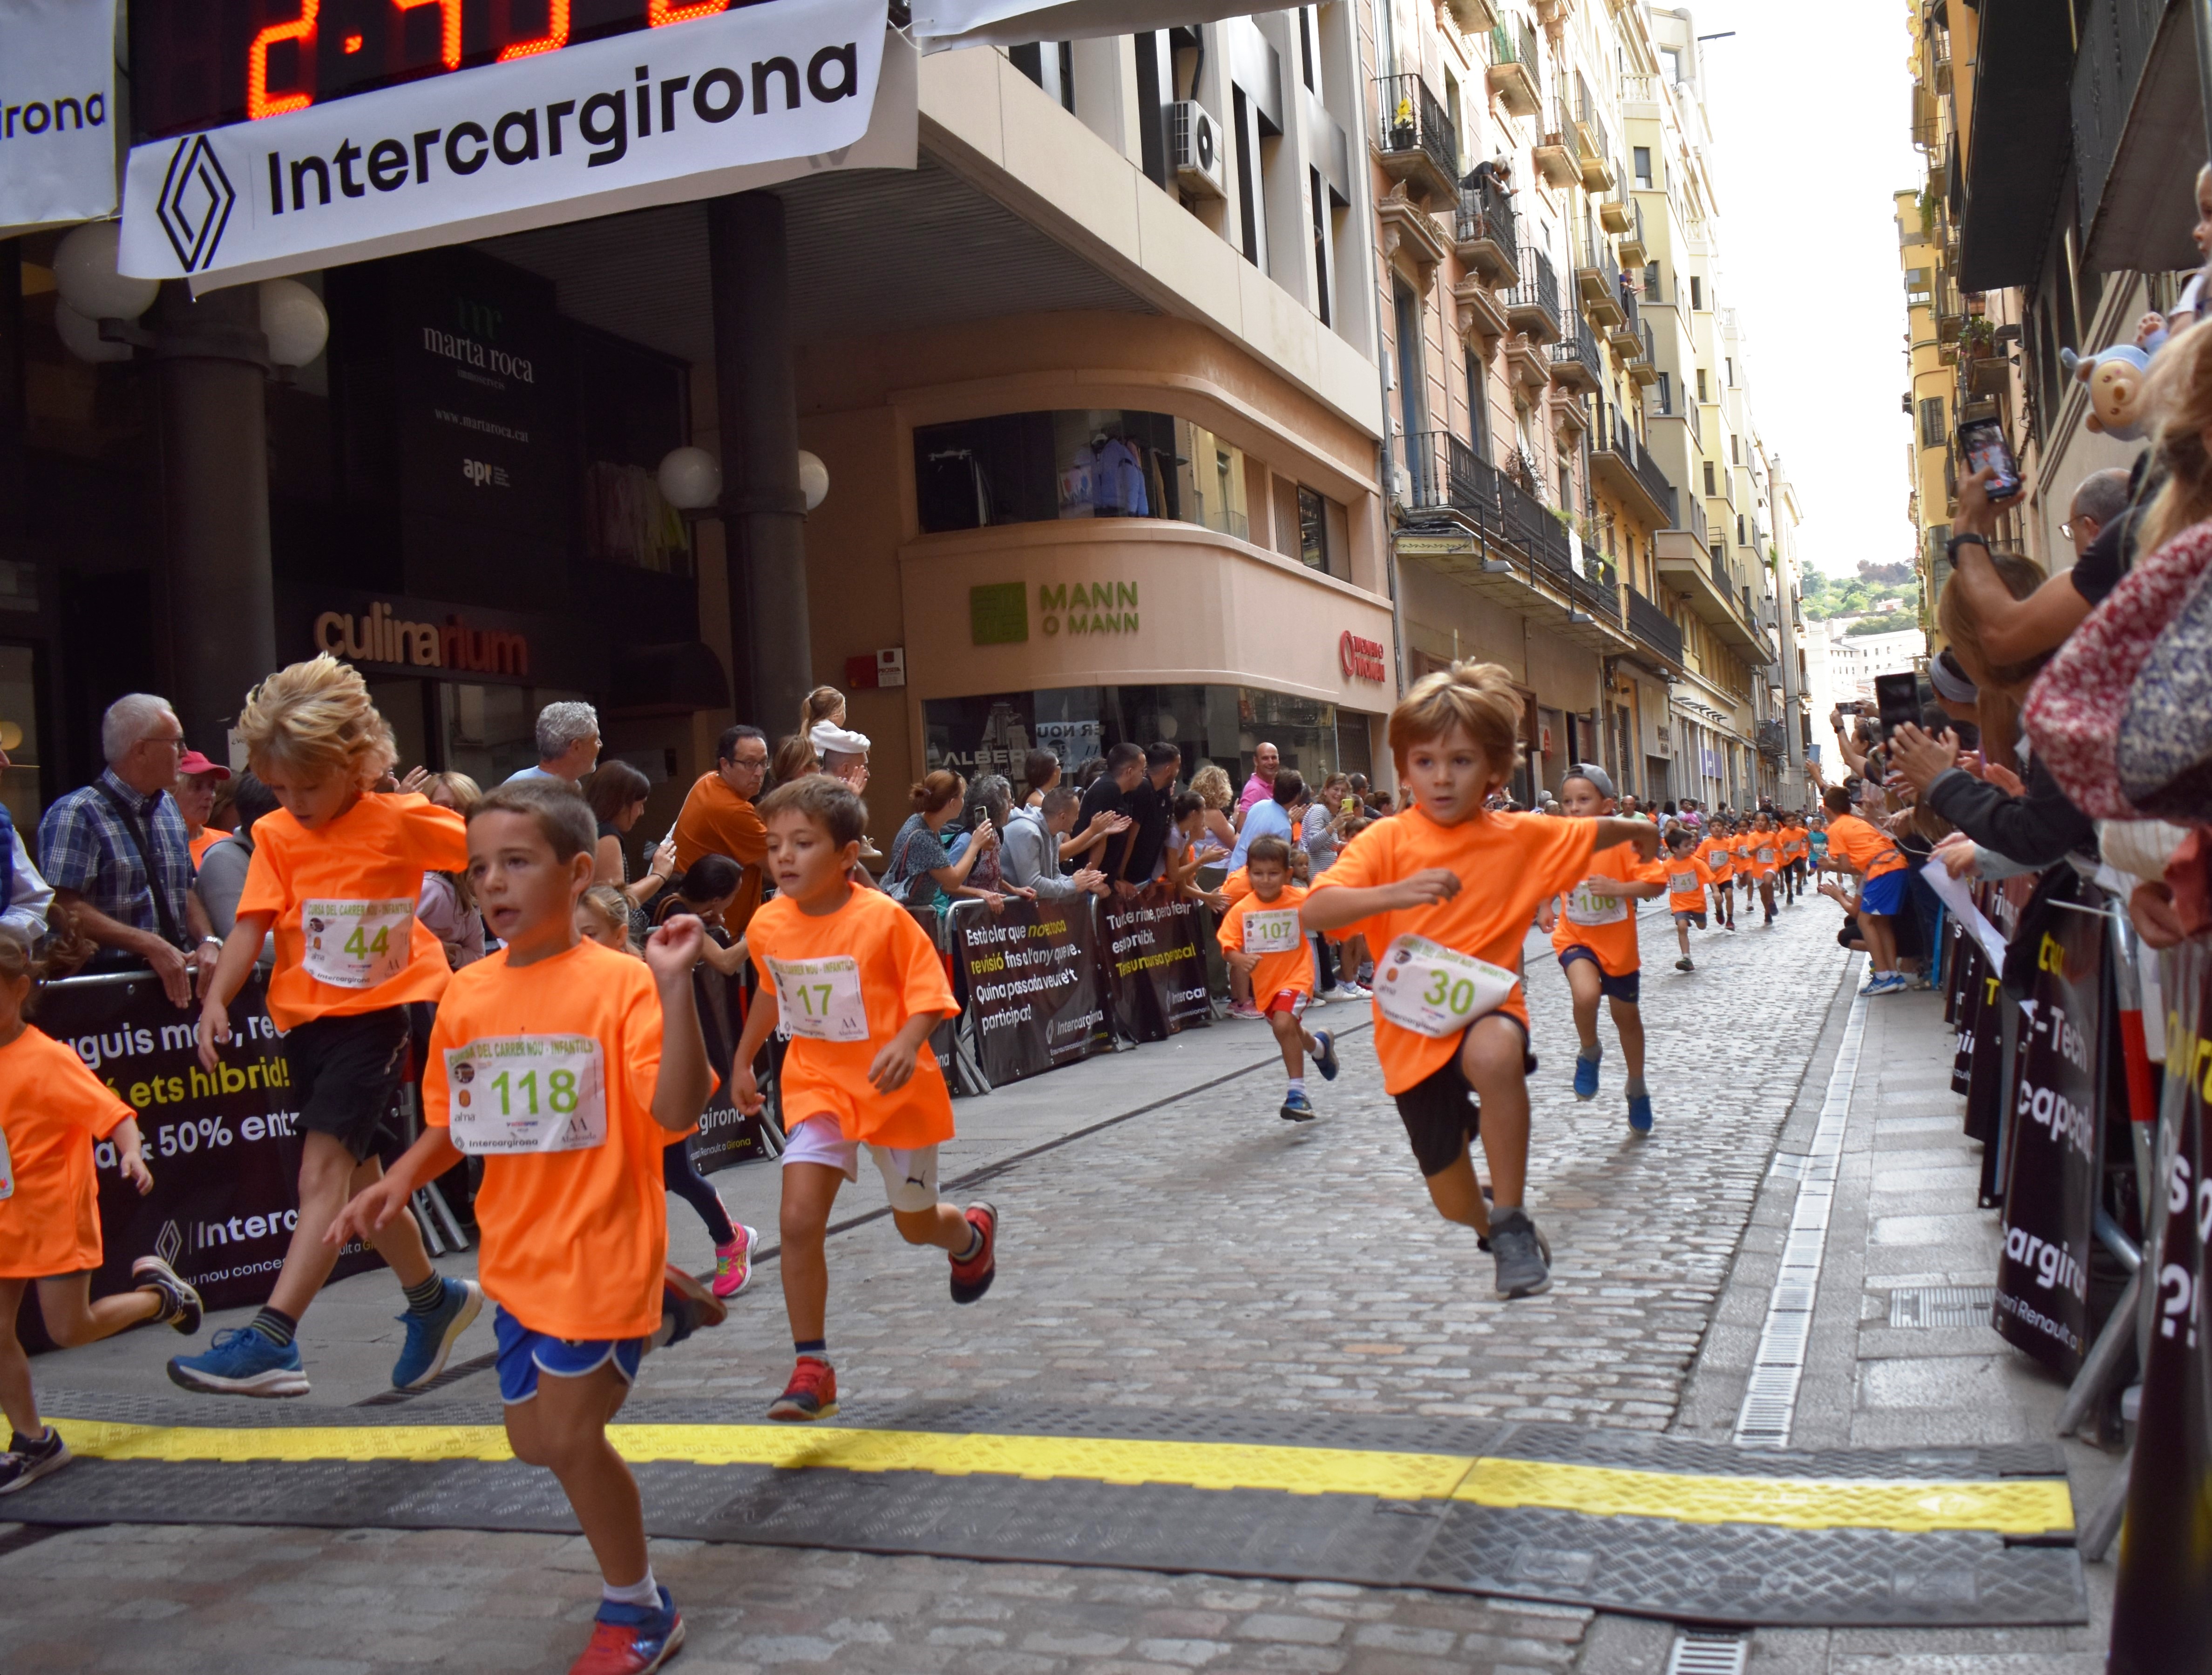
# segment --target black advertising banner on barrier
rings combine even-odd
[[[1947,988],[1947,1009],[1957,1036],[1951,1081],[1953,1093],[1961,1095],[1971,1095],[1972,1064],[1980,1020],[1982,961],[1978,949],[1963,938],[1954,938],[1951,951],[1953,981]]]
[[[1091,903],[1088,896],[1055,901],[1008,898],[996,912],[983,905],[957,907],[949,919],[956,974],[985,1077],[994,1085],[1036,1075],[1110,1048],[1113,1036],[1106,1016]]]
[[[2202,1675],[2212,1671],[2212,1320],[2205,1292],[2212,1277],[2212,945],[2200,939],[2165,956],[2167,1068],[2160,1118],[2164,1235],[2144,1273],[2154,1284],[2152,1330],[2118,1557],[2109,1669],[2112,1675]]]
[[[734,1048],[743,1032],[744,986],[742,980],[729,979],[702,961],[693,971],[694,986],[708,1060],[717,1077],[716,1086],[702,1115],[699,1130],[686,1140],[692,1162],[703,1174],[767,1155],[759,1131],[764,1115],[750,1119],[735,1108],[730,1089]]]
[[[43,988],[33,1022],[75,1051],[95,1076],[136,1110],[154,1191],[143,1199],[120,1178],[112,1144],[95,1146],[104,1261],[91,1284],[95,1296],[131,1289],[130,1265],[137,1257],[158,1253],[198,1289],[210,1309],[258,1304],[272,1290],[296,1223],[300,1140],[289,1071],[265,1006],[263,978],[256,973],[230,1008],[234,1035],[211,1076],[198,1063],[193,1034],[198,1010],[173,1007],[153,976],[63,980]],[[340,1256],[334,1279],[381,1265],[373,1250],[354,1242]],[[27,1294],[26,1315],[36,1313],[35,1287]]]
[[[1212,1014],[1199,938],[1199,904],[1177,894],[1165,880],[1157,880],[1129,899],[1110,896],[1101,901],[1098,926],[1109,1009],[1116,1031],[1135,1041],[1164,1040],[1191,1024],[1208,1022]]]
[[[2068,876],[2024,913],[2009,963],[2026,953],[2033,962],[2015,1007],[2016,1060],[2006,1135],[2004,1229],[1993,1323],[2008,1339],[2069,1380],[2077,1373],[2087,1347],[2090,1257],[2100,1180],[2100,1077],[2098,1069],[2106,927],[2099,894]]]

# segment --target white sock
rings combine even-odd
[[[603,1599],[609,1602],[649,1609],[657,1608],[659,1603],[657,1584],[649,1563],[647,1571],[641,1581],[630,1585],[617,1585],[603,1581]]]
[[[1303,1095],[1305,1091],[1305,1083],[1303,1076],[1289,1078],[1287,1091]]]

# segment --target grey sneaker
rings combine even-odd
[[[1496,1265],[1496,1293],[1508,1300],[1540,1294],[1550,1287],[1548,1246],[1523,1210],[1516,1207],[1493,1219],[1490,1238]]]

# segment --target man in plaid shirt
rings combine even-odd
[[[101,733],[106,768],[97,782],[60,798],[46,811],[40,826],[40,866],[55,894],[54,914],[94,943],[141,961],[159,976],[172,1004],[186,1007],[193,998],[193,974],[210,978],[221,946],[192,886],[194,874],[184,822],[171,793],[182,744],[181,725],[165,699],[137,693],[119,699],[104,713]]]

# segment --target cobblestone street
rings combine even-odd
[[[1563,1420],[1662,1431],[1676,1411],[1844,970],[1832,911],[1819,902],[1784,913],[1775,927],[1699,937],[1696,973],[1675,973],[1671,926],[1644,914],[1645,998],[1657,1132],[1632,1140],[1621,1115],[1618,1049],[1607,1023],[1605,1089],[1581,1106],[1566,1085],[1574,1043],[1565,985],[1547,944],[1531,938],[1528,975],[1538,1055],[1531,1204],[1553,1247],[1553,1290],[1509,1307],[1491,1296],[1489,1259],[1431,1213],[1367,1045],[1364,1008],[1328,1006],[1318,1017],[1345,1030],[1343,1078],[1314,1086],[1322,1120],[1301,1129],[1279,1122],[1279,1069],[1269,1064],[1003,1168],[986,1186],[1007,1224],[1000,1282],[980,1307],[951,1308],[938,1260],[908,1250],[880,1218],[832,1239],[830,1327],[847,1423],[869,1425],[911,1399],[981,1397],[1034,1405]],[[686,1670],[1075,1672],[1522,1670],[1661,1668],[1663,1631],[1574,1609],[1405,1591],[656,1541],[655,1563],[690,1623]],[[22,1529],[0,1559],[0,1637],[39,1668],[345,1672],[558,1667],[596,1605],[591,1557],[580,1541],[520,1534],[113,1526],[53,1534]],[[647,1362],[626,1418],[649,1418],[656,1402],[726,1404],[730,1422],[757,1423],[789,1367],[788,1341],[772,1262],[722,1329]],[[1194,1083],[1250,1062],[1249,1027],[1225,1023],[1187,1039]],[[416,1399],[410,1410],[479,1408],[494,1393],[481,1373]],[[143,1335],[107,1347],[137,1356],[137,1388],[159,1390],[158,1346]],[[1059,1123],[1065,1134],[1114,1114],[1096,1080]],[[757,1167],[720,1178],[733,1203],[764,1203]],[[70,1387],[70,1355],[40,1363],[50,1392]],[[848,1217],[876,1207],[858,1187],[840,1205]],[[458,1348],[457,1360],[489,1346],[480,1326]],[[1052,1077],[991,1098],[1036,1098]],[[1103,1066],[1137,1069],[1157,1046]],[[692,1219],[672,1203],[680,1248]]]

